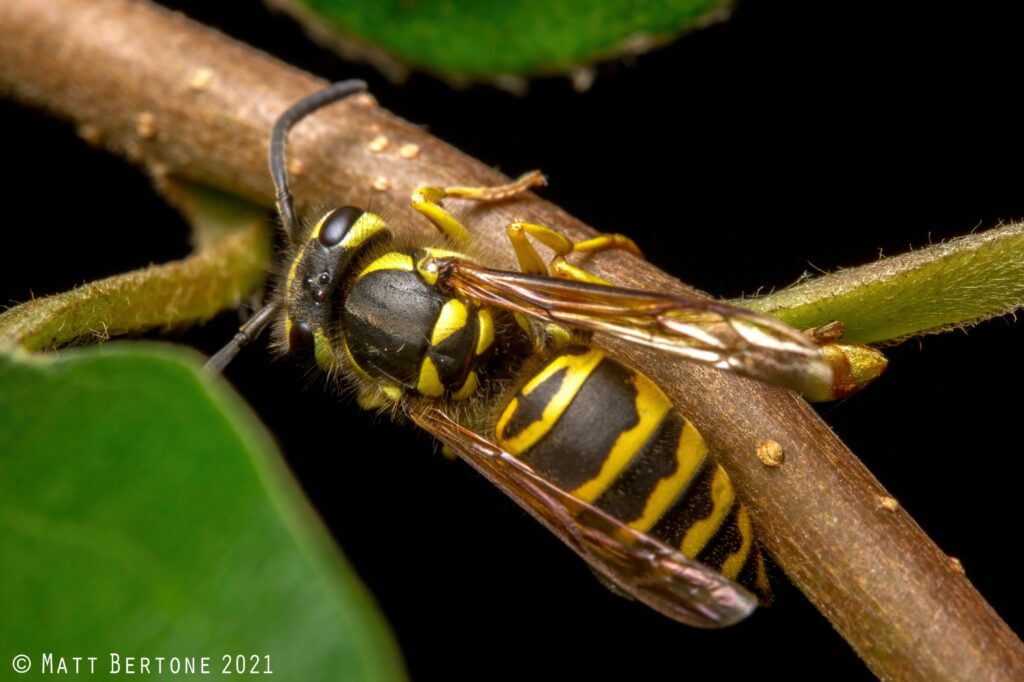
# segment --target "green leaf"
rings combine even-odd
[[[0,348],[20,347],[31,350],[53,348],[85,339],[104,340],[111,336],[162,327],[167,328],[206,321],[225,308],[234,307],[261,284],[269,267],[271,242],[264,209],[242,200],[196,184],[164,182],[163,190],[191,222],[197,251],[182,260],[129,272],[89,283],[67,292],[26,302],[0,314]]]
[[[896,341],[912,336],[965,327],[990,318],[1010,313],[1024,305],[1024,222],[963,237],[862,266],[825,275],[759,298],[733,301],[738,305],[773,316],[799,329],[812,328],[837,319],[843,323],[847,340],[865,343]]]
[[[452,79],[492,79],[507,74],[527,75],[566,72],[602,59],[646,51],[682,34],[729,16],[732,0],[664,0],[648,2],[629,0],[528,0],[513,2],[481,2],[477,0],[430,0],[415,2],[404,0],[270,0],[271,4],[293,14],[315,38],[337,49],[345,56],[361,57],[400,76],[404,66],[420,69]]]
[[[108,671],[111,652],[132,656],[210,656],[210,670],[220,675],[224,655],[266,655],[277,680],[402,680],[401,660],[374,605],[308,506],[259,423],[222,381],[205,376],[192,353],[157,344],[115,344],[65,353],[58,359],[0,354],[0,605],[0,665],[9,666],[15,654],[28,654],[37,675],[43,654],[99,656],[96,670]]]

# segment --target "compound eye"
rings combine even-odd
[[[312,347],[314,343],[314,336],[312,330],[308,324],[304,322],[298,322],[291,325],[288,339],[289,351],[294,352],[304,350]]]
[[[364,212],[360,209],[350,206],[345,206],[334,211],[325,218],[318,235],[319,242],[325,247],[331,247],[340,243],[352,226]]]

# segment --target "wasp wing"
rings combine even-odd
[[[412,418],[420,426],[450,447],[463,459],[496,485],[582,557],[596,573],[610,581],[624,592],[674,620],[697,627],[718,628],[734,624],[748,616],[757,605],[757,598],[744,588],[701,563],[688,559],[678,551],[647,535],[636,531],[599,509],[574,497],[535,473],[532,469],[485,437],[455,422],[437,408],[427,407],[412,411]]]
[[[609,335],[743,376],[794,389],[812,398],[826,394],[832,386],[832,371],[817,346],[806,335],[771,317],[693,295],[674,295],[573,281],[488,268],[462,259],[450,258],[437,261],[446,284],[469,296],[543,320]]]

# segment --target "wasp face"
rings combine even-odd
[[[286,338],[289,352],[309,349],[316,345],[318,335],[325,332],[338,308],[338,299],[354,258],[373,237],[386,233],[386,227],[380,217],[351,206],[346,206],[327,212],[317,223],[305,244],[301,246],[292,263],[285,285],[286,311]]]

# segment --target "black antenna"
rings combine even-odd
[[[365,91],[367,86],[365,82],[360,80],[349,80],[337,83],[304,98],[295,103],[280,115],[273,127],[271,135],[269,156],[271,177],[275,186],[277,209],[289,240],[294,241],[298,238],[298,226],[295,216],[293,198],[290,191],[285,157],[285,153],[288,134],[292,127],[317,110],[354,94]]]
[[[290,191],[285,156],[288,133],[298,123],[311,114],[323,107],[366,89],[366,82],[359,80],[350,80],[337,83],[304,98],[295,103],[279,116],[272,129],[270,142],[269,161],[271,176],[275,187],[277,209],[289,240],[294,243],[298,236],[298,227],[294,210],[294,201]],[[230,342],[209,359],[204,368],[207,372],[220,373],[242,349],[260,335],[273,319],[283,305],[276,301],[265,305],[239,329]]]
[[[242,348],[248,345],[267,327],[282,306],[276,301],[265,305],[244,324],[234,336],[232,340],[211,357],[204,366],[205,370],[212,373],[220,373],[226,367]]]

